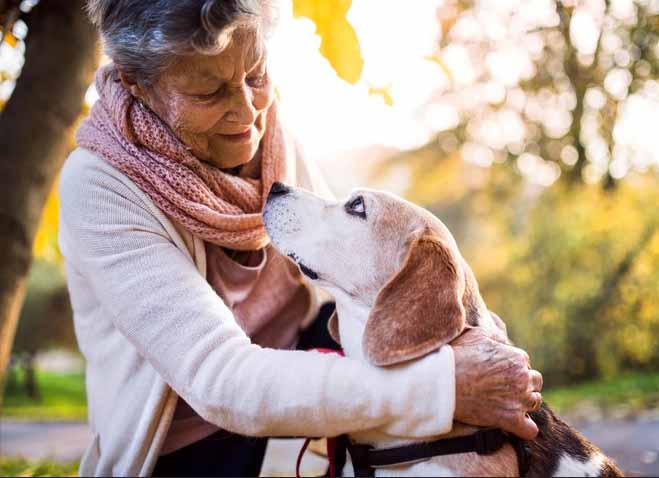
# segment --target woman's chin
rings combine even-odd
[[[250,162],[253,158],[258,148],[258,145],[246,144],[241,145],[222,145],[222,147],[213,148],[210,152],[208,162],[222,169],[229,169],[244,165]]]

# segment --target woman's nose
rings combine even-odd
[[[241,87],[236,89],[234,93],[234,100],[231,108],[226,116],[227,121],[240,124],[241,125],[250,125],[255,122],[257,115],[257,111],[253,104],[253,96],[251,91],[247,85],[242,85]]]

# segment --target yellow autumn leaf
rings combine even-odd
[[[380,96],[386,105],[390,106],[394,106],[394,101],[391,92],[391,84],[383,87],[377,87],[369,84],[368,90],[368,94],[372,96]]]
[[[4,37],[4,40],[10,47],[15,48],[17,45],[17,40],[15,36],[14,36],[12,32],[7,32]]]
[[[57,184],[55,184],[50,193],[45,206],[33,245],[33,256],[54,262],[60,262],[60,254],[57,245],[58,221],[59,200],[57,192]]]
[[[321,39],[320,52],[330,63],[340,78],[350,83],[356,83],[360,79],[363,67],[363,60],[358,39],[355,31],[346,18],[352,0],[293,0],[293,12],[295,17],[307,17],[315,23],[317,33]]]

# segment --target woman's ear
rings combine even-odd
[[[147,102],[146,93],[144,87],[139,83],[134,75],[126,73],[120,70],[119,71],[118,76],[124,87],[130,92],[132,96],[140,100],[146,104]]]
[[[373,364],[380,366],[390,365],[420,357],[448,343],[459,335],[465,327],[465,310],[462,302],[465,289],[465,279],[455,250],[433,232],[427,230],[413,238],[401,270],[380,290],[366,324],[362,344],[366,358]]]

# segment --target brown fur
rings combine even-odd
[[[421,357],[449,342],[460,335],[465,325],[465,310],[462,302],[465,288],[464,274],[459,266],[458,255],[436,235],[424,231],[413,240],[401,270],[380,290],[366,325],[363,340],[363,350],[369,361],[377,366],[384,366]],[[437,284],[443,285],[438,289]]]
[[[442,239],[438,233],[426,228],[422,234],[414,236],[402,267],[380,291],[365,328],[363,347],[368,360],[375,365],[390,365],[417,358],[435,350],[459,336],[467,326],[478,326],[483,313],[488,313],[481,296],[473,273],[449,239]],[[557,470],[561,457],[566,456],[585,462],[602,452],[574,429],[558,418],[544,403],[540,410],[530,414],[540,430],[537,438],[524,444],[529,461],[527,477],[538,478],[552,475]],[[485,457],[473,453],[435,457],[436,461],[451,469],[459,470],[463,476],[516,476],[519,469],[515,452],[509,444],[496,453]],[[599,476],[607,477],[623,476],[614,462],[604,456]],[[445,437],[459,436],[473,433],[476,428],[455,422],[453,430]],[[490,313],[493,322],[502,333],[502,340],[507,340],[505,323],[496,315]],[[329,323],[330,334],[338,341],[339,336],[337,318],[334,314]]]
[[[540,410],[529,414],[539,428],[539,433],[535,440],[524,442],[530,459],[530,467],[526,476],[532,478],[550,476],[555,473],[561,456],[567,455],[578,460],[585,461],[599,453],[604,457],[599,477],[619,477],[623,475],[621,470],[593,444],[577,431],[554,414],[547,405],[543,404]]]
[[[505,324],[494,314],[489,312],[479,292],[476,278],[460,253],[454,239],[446,226],[429,212],[391,194],[366,190],[359,192],[368,213],[357,221],[346,209],[349,203],[331,203],[298,190],[288,200],[315,219],[307,222],[293,214],[289,217],[286,207],[280,206],[279,215],[264,215],[273,243],[282,245],[291,252],[298,245],[309,254],[310,263],[324,268],[313,274],[321,278],[347,302],[346,311],[353,305],[359,305],[357,321],[348,322],[347,334],[363,325],[362,342],[345,343],[347,350],[377,365],[392,365],[422,357],[454,339],[468,327],[479,327],[503,341],[507,341]],[[524,443],[531,477],[551,476],[558,471],[580,473],[585,471],[602,476],[621,476],[620,470],[593,445],[544,406],[539,411],[530,414],[540,430],[538,438]],[[433,471],[435,465],[441,465],[463,476],[513,476],[520,472],[513,446],[509,444],[493,455],[461,454],[434,457],[431,463],[415,464],[416,470]],[[295,239],[278,224],[283,213],[289,228],[298,232],[302,226],[313,227],[319,215],[346,227],[337,237],[311,237],[309,243],[295,235]],[[402,437],[390,437],[375,429],[373,434],[355,434],[354,438],[383,445],[407,441]],[[473,434],[476,428],[455,422],[447,437]],[[335,260],[320,260],[312,255],[320,251],[329,246]],[[337,315],[329,320],[330,334],[339,342]],[[363,274],[352,272],[363,263]],[[363,324],[365,307],[371,310]],[[348,259],[336,263],[336,258],[344,256]]]

